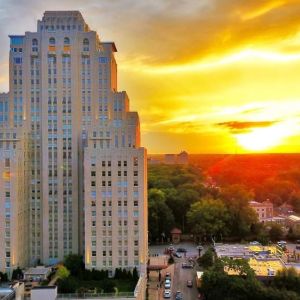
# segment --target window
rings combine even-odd
[[[10,160],[11,159],[7,158],[5,160],[5,167],[10,167]]]
[[[83,51],[89,51],[89,41],[86,37],[83,41]]]
[[[64,45],[70,45],[70,39],[67,37],[65,37],[64,40]]]
[[[92,252],[92,256],[95,257],[96,255],[96,251],[94,249]]]
[[[55,45],[55,38],[51,37],[49,40],[49,44],[51,45]]]

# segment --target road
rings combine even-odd
[[[171,290],[172,292],[171,299],[175,299],[176,291],[181,291],[183,296],[183,300],[193,300],[197,299],[198,293],[196,286],[196,269],[190,269],[182,268],[182,263],[187,262],[187,258],[175,258],[175,264],[162,272],[162,286],[159,290],[159,299],[162,300],[164,299],[163,295],[164,291],[164,280],[166,271],[171,273]],[[186,286],[187,280],[192,280],[193,284],[192,289]]]
[[[175,297],[176,290],[177,291],[181,291],[183,295],[183,300],[192,300],[190,299],[196,300],[197,298],[198,292],[196,286],[196,271],[197,270],[193,269],[182,268],[182,263],[187,261],[183,258],[179,259],[176,259],[176,261],[174,269],[174,276],[172,290],[173,297]],[[187,287],[187,280],[192,280],[193,284],[192,288]]]

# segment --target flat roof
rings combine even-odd
[[[46,267],[38,267],[34,268],[30,268],[26,271],[25,271],[24,275],[47,275],[51,269]]]
[[[295,215],[291,215],[287,217],[288,220],[295,221],[300,221],[300,217]]]
[[[114,52],[117,52],[117,50],[116,46],[114,42],[102,42],[102,44],[110,44],[111,45]]]

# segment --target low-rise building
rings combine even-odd
[[[47,280],[47,278],[50,274],[51,272],[51,268],[48,268],[43,266],[39,266],[37,267],[28,269],[24,274],[24,279],[27,281],[35,281],[39,282],[40,281]]]
[[[31,300],[42,300],[40,299],[47,300],[56,300],[57,298],[57,286],[38,286],[31,289]]]
[[[291,215],[286,218],[286,226],[290,228],[295,229],[300,227],[300,217],[295,215]]]
[[[263,202],[251,201],[249,202],[249,206],[255,210],[258,216],[259,222],[261,222],[263,223],[268,219],[273,217],[273,203],[272,203],[268,200]]]
[[[187,152],[185,151],[183,151],[178,154],[165,154],[164,159],[164,163],[167,164],[177,164],[184,165],[188,164],[189,157]]]

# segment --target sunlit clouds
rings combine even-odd
[[[138,110],[141,120],[143,143],[150,153],[177,152],[184,149],[193,153],[276,152],[300,152],[300,146],[300,2],[296,0],[256,0],[250,1],[228,0],[180,0],[175,3],[171,0],[138,1],[134,0],[72,0],[44,2],[36,0],[0,0],[0,91],[8,91],[8,34],[22,34],[25,30],[34,31],[37,19],[41,18],[44,10],[58,10],[65,9],[80,10],[90,27],[100,33],[100,39],[114,41],[120,51],[117,55],[119,74],[119,89],[127,91],[131,101],[131,109]]]

